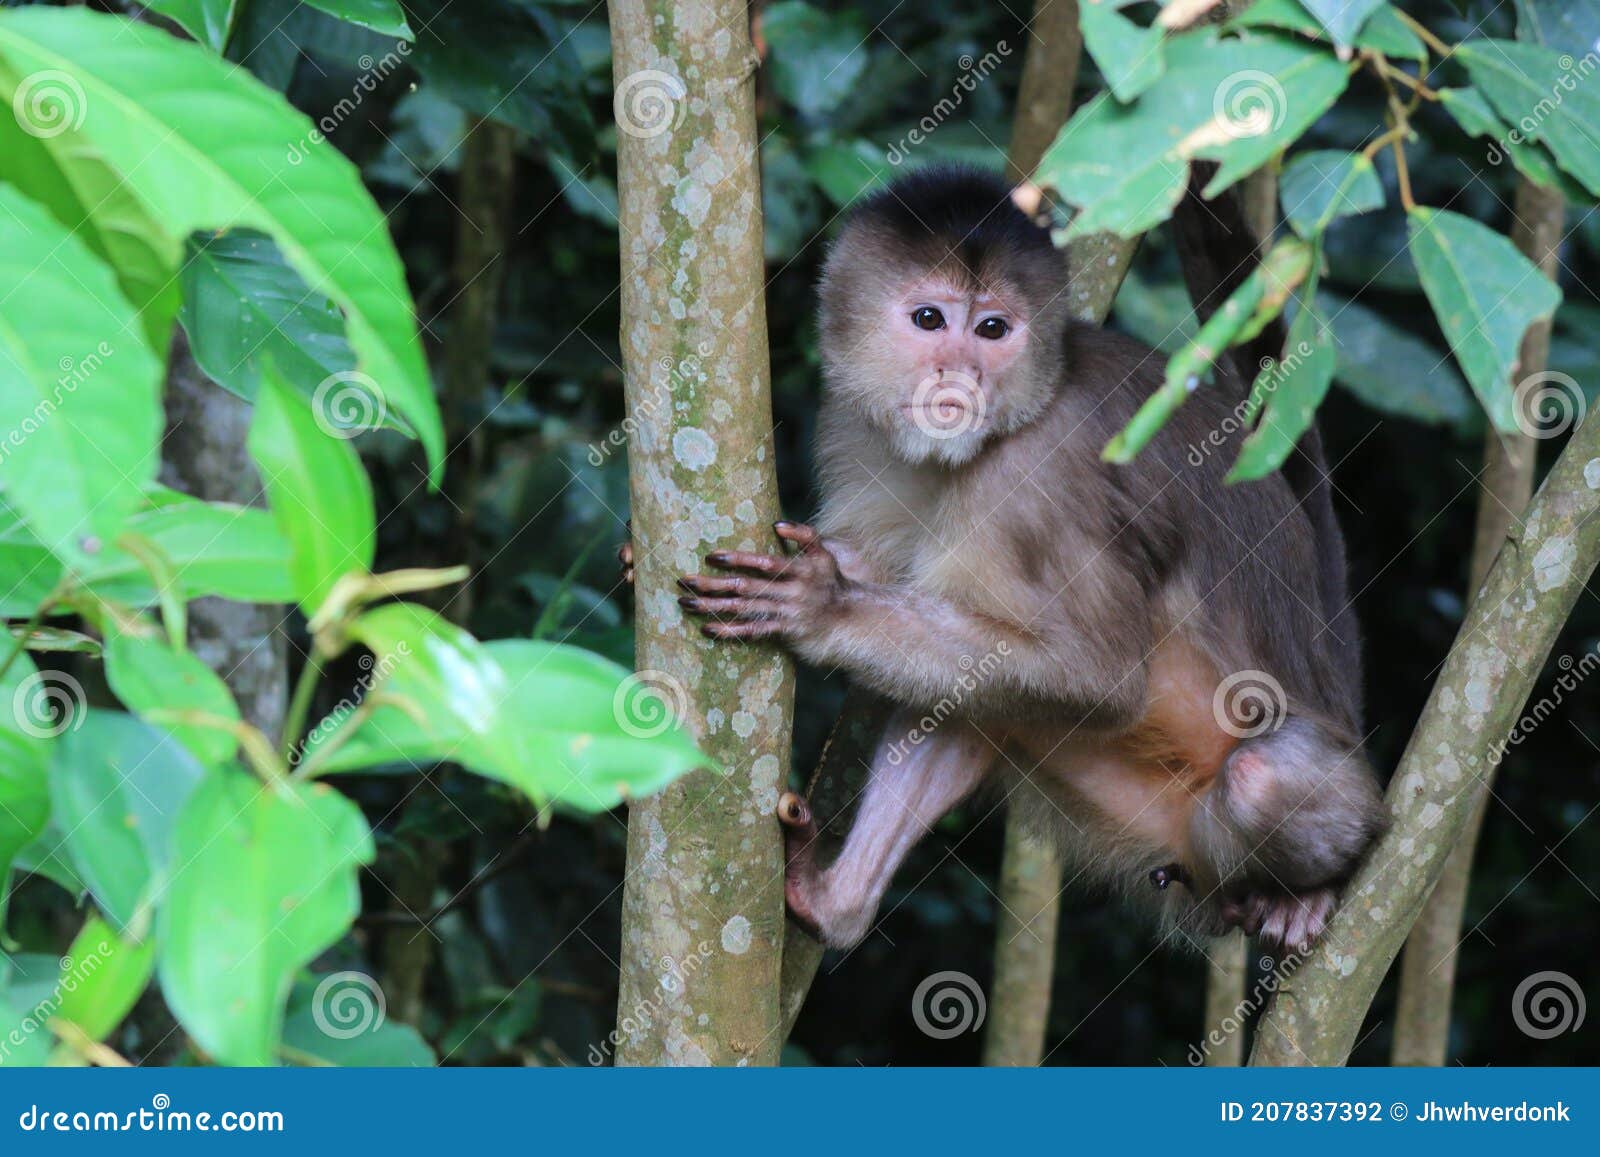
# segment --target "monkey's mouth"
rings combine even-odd
[[[973,431],[982,425],[986,408],[981,394],[971,397],[956,396],[947,392],[939,397],[902,404],[899,408],[921,433],[936,439],[951,438]]]

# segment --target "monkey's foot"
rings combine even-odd
[[[619,563],[621,579],[625,583],[631,586],[635,579],[633,546],[630,540],[622,543],[617,549],[616,555]],[[631,521],[625,525],[631,534]]]
[[[823,939],[819,923],[810,905],[809,894],[817,874],[813,846],[817,836],[815,820],[807,802],[795,792],[785,792],[780,798],[776,811],[784,832],[785,842],[785,897],[790,916],[803,930],[816,939]]]
[[[1239,899],[1223,901],[1222,915],[1227,922],[1238,926],[1249,935],[1256,936],[1264,947],[1274,950],[1306,951],[1324,931],[1337,905],[1338,895],[1333,888],[1322,888],[1300,893],[1251,893]]]

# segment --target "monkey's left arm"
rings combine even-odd
[[[708,556],[709,564],[737,574],[688,576],[679,581],[691,594],[679,600],[687,611],[709,617],[702,631],[711,638],[782,639],[801,657],[817,665],[841,667],[869,688],[900,702],[921,707],[952,698],[965,713],[1014,715],[1038,708],[1070,713],[1086,725],[1118,731],[1142,715],[1146,691],[1145,638],[1148,616],[1129,611],[1101,629],[1072,621],[1068,600],[1054,600],[1053,613],[1032,624],[987,614],[906,585],[855,580],[847,576],[816,530],[793,523],[777,523],[779,536],[801,547],[792,557],[725,550]]]

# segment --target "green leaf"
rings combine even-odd
[[[255,400],[262,366],[269,359],[289,386],[313,403],[331,422],[356,431],[384,425],[411,431],[386,413],[381,393],[356,370],[356,358],[344,337],[344,320],[335,304],[323,295],[311,293],[269,238],[246,229],[192,239],[182,273],[183,305],[180,318],[189,336],[192,353],[207,376],[245,400]],[[328,401],[339,400],[338,414]]]
[[[493,118],[529,134],[534,139],[581,163],[594,156],[596,129],[585,95],[585,78],[567,30],[540,6],[509,0],[403,0],[410,26],[422,30],[406,59],[422,74],[426,84],[476,116]]]
[[[1423,423],[1463,428],[1473,421],[1478,411],[1466,383],[1447,354],[1396,324],[1387,314],[1323,290],[1317,298],[1320,311],[1331,320],[1338,354],[1336,381],[1373,409]]]
[[[868,67],[870,56],[866,43],[871,31],[853,9],[826,13],[801,0],[784,0],[764,9],[761,29],[772,51],[768,64],[774,89],[783,100],[808,119],[820,120],[840,106],[850,95]]]
[[[889,181],[892,171],[882,149],[866,141],[858,140],[831,143],[806,154],[804,163],[807,172],[833,203],[842,208],[880,188]]]
[[[1328,150],[1298,154],[1284,169],[1280,184],[1280,197],[1286,218],[1300,236],[1310,239],[1323,232],[1333,220],[1374,210],[1384,205],[1383,188],[1371,160],[1362,154]]]
[[[368,611],[351,631],[376,654],[377,690],[405,699],[412,712],[399,706],[379,705],[365,721],[352,715],[330,720],[315,730],[305,755],[324,771],[352,771],[399,763],[400,772],[450,759],[479,774],[513,785],[541,804],[553,800],[585,812],[606,811],[619,802],[653,792],[689,770],[710,765],[675,719],[683,707],[669,683],[633,676],[622,667],[578,648],[515,639],[480,644],[430,612],[404,603]]]
[[[1279,468],[1314,422],[1316,413],[1331,385],[1337,360],[1328,324],[1314,304],[1316,259],[1300,309],[1290,326],[1283,356],[1279,361],[1263,369],[1251,388],[1250,409],[1260,414],[1255,427],[1240,449],[1239,456],[1226,479],[1231,482],[1259,479]]]
[[[436,476],[442,464],[443,432],[402,269],[380,213],[353,166],[336,150],[314,142],[314,126],[277,94],[204,49],[130,21],[81,9],[0,9],[0,70],[20,77],[46,71],[67,76],[84,95],[85,114],[72,133],[74,147],[95,152],[120,175],[126,186],[163,224],[173,246],[167,260],[176,266],[180,239],[195,230],[252,227],[268,232],[309,287],[332,298],[345,314],[348,338],[364,373],[380,385],[391,407],[415,426]],[[286,170],[291,148],[302,144],[299,164]]]
[[[1580,57],[1594,51],[1600,40],[1600,0],[1516,0],[1517,19],[1516,36],[1518,40],[1538,44]]]
[[[1371,49],[1394,58],[1422,61],[1428,57],[1426,45],[1402,19],[1390,3],[1373,4],[1371,14],[1353,40],[1354,47]],[[1301,0],[1257,0],[1242,13],[1229,21],[1229,27],[1272,27],[1285,29],[1316,39],[1325,39],[1327,35],[1322,22],[1310,12]],[[1340,0],[1324,0],[1323,7]],[[1354,7],[1365,4],[1366,0],[1356,0]]]
[[[1476,221],[1448,211],[1419,207],[1410,212],[1410,249],[1426,294],[1457,359],[1494,426],[1506,432],[1516,431],[1512,379],[1517,371],[1521,339],[1534,321],[1551,316],[1561,299],[1561,291],[1515,248],[1507,238]]]
[[[295,973],[345,934],[360,907],[357,868],[374,860],[371,830],[356,805],[323,785],[282,784],[268,788],[239,771],[212,775],[184,806],[174,832],[174,854],[186,869],[174,875],[160,914],[160,978],[164,999],[199,1047],[221,1064],[263,1066],[276,1062],[286,1002]]]
[[[143,503],[142,487],[156,476],[163,419],[160,401],[161,367],[144,343],[134,315],[106,267],[44,210],[8,187],[0,186],[0,282],[8,288],[0,298],[0,430],[4,430],[6,498],[39,540],[70,565],[84,566],[115,538],[127,516]]]
[[[233,26],[237,0],[147,0],[146,7],[173,20],[196,40],[217,52],[221,52],[227,42]]]
[[[1475,137],[1487,137],[1491,139],[1486,158],[1492,165],[1499,165],[1508,155],[1517,170],[1537,184],[1561,190],[1568,199],[1580,203],[1589,200],[1589,192],[1560,169],[1547,147],[1527,140],[1519,133],[1512,133],[1477,88],[1439,89],[1440,101],[1464,131]]]
[[[1165,220],[1185,190],[1191,159],[1217,159],[1220,168],[1203,193],[1210,198],[1262,164],[1298,137],[1344,91],[1348,69],[1326,51],[1271,31],[1221,40],[1213,29],[1171,37],[1167,44],[1168,72],[1133,105],[1122,105],[1107,93],[1090,102],[1063,129],[1042,160],[1034,179],[1080,209],[1067,231],[1068,238],[1103,230],[1131,237]]]
[[[412,1026],[387,1020],[386,1004],[380,987],[370,976],[359,972],[343,972],[311,977],[315,985],[303,980],[294,984],[283,1029],[283,1046],[326,1063],[343,1067],[433,1067],[437,1062],[433,1051]]]
[[[1600,124],[1600,95],[1591,91],[1586,74],[1576,72],[1572,58],[1540,46],[1509,41],[1486,39],[1471,41],[1458,47],[1456,55],[1466,66],[1469,76],[1495,109],[1528,140],[1548,146],[1556,161],[1591,193],[1600,195],[1600,138],[1595,127]]]
[[[348,571],[371,569],[376,545],[376,522],[370,483],[353,446],[325,430],[309,407],[280,383],[274,369],[269,369],[261,384],[246,446],[260,469],[274,517],[292,548],[290,568],[298,601],[308,615],[314,613],[337,580]]]
[[[1304,7],[1316,18],[1337,44],[1344,46],[1352,45],[1363,26],[1378,9],[1386,6],[1385,0],[1300,0]]]
[[[37,1068],[46,1066],[49,1062],[53,1037],[43,1023],[46,1012],[27,999],[24,993],[0,984],[0,1067],[22,1067]]]
[[[49,778],[54,821],[65,834],[67,860],[95,897],[99,907],[120,928],[141,933],[142,908],[158,902],[166,886],[168,866],[173,863],[171,838],[175,817],[207,773],[190,752],[169,735],[130,715],[97,709],[81,712],[81,724],[58,737]]]
[[[1084,44],[1117,99],[1125,103],[1133,100],[1158,80],[1166,68],[1163,50],[1164,30],[1158,25],[1142,28],[1120,14],[1118,8],[1128,6],[1138,0],[1089,0],[1079,8],[1081,30]]]
[[[154,938],[148,938],[142,943],[126,941],[99,915],[92,911],[61,963],[59,986],[62,996],[55,1015],[74,1024],[94,1041],[104,1040],[122,1022],[145,989],[153,969],[155,953]]]
[[[48,769],[50,754],[47,734],[40,734],[37,711],[25,709],[28,698],[46,691],[34,663],[26,653],[20,653],[0,679],[0,929],[3,929],[5,900],[9,892],[9,872],[16,857],[44,831],[50,816]]]
[[[394,0],[303,0],[307,5],[339,19],[387,35],[406,40],[412,39],[412,31],[399,4]]]
[[[195,711],[237,723],[239,711],[228,688],[218,676],[191,652],[174,652],[163,639],[120,634],[108,640],[105,650],[106,675],[112,690],[126,707],[145,717],[154,711]],[[237,749],[236,736],[217,727],[152,720],[153,724],[169,732],[205,764],[215,765],[232,759]]]

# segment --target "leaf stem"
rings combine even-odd
[[[1414,18],[1396,6],[1394,10],[1397,16],[1434,52],[1439,56],[1441,62],[1453,54],[1454,48],[1447,44]]]
[[[282,736],[282,754],[286,760],[291,756],[304,728],[316,686],[322,672],[321,660],[314,646],[299,674],[285,719]]]

